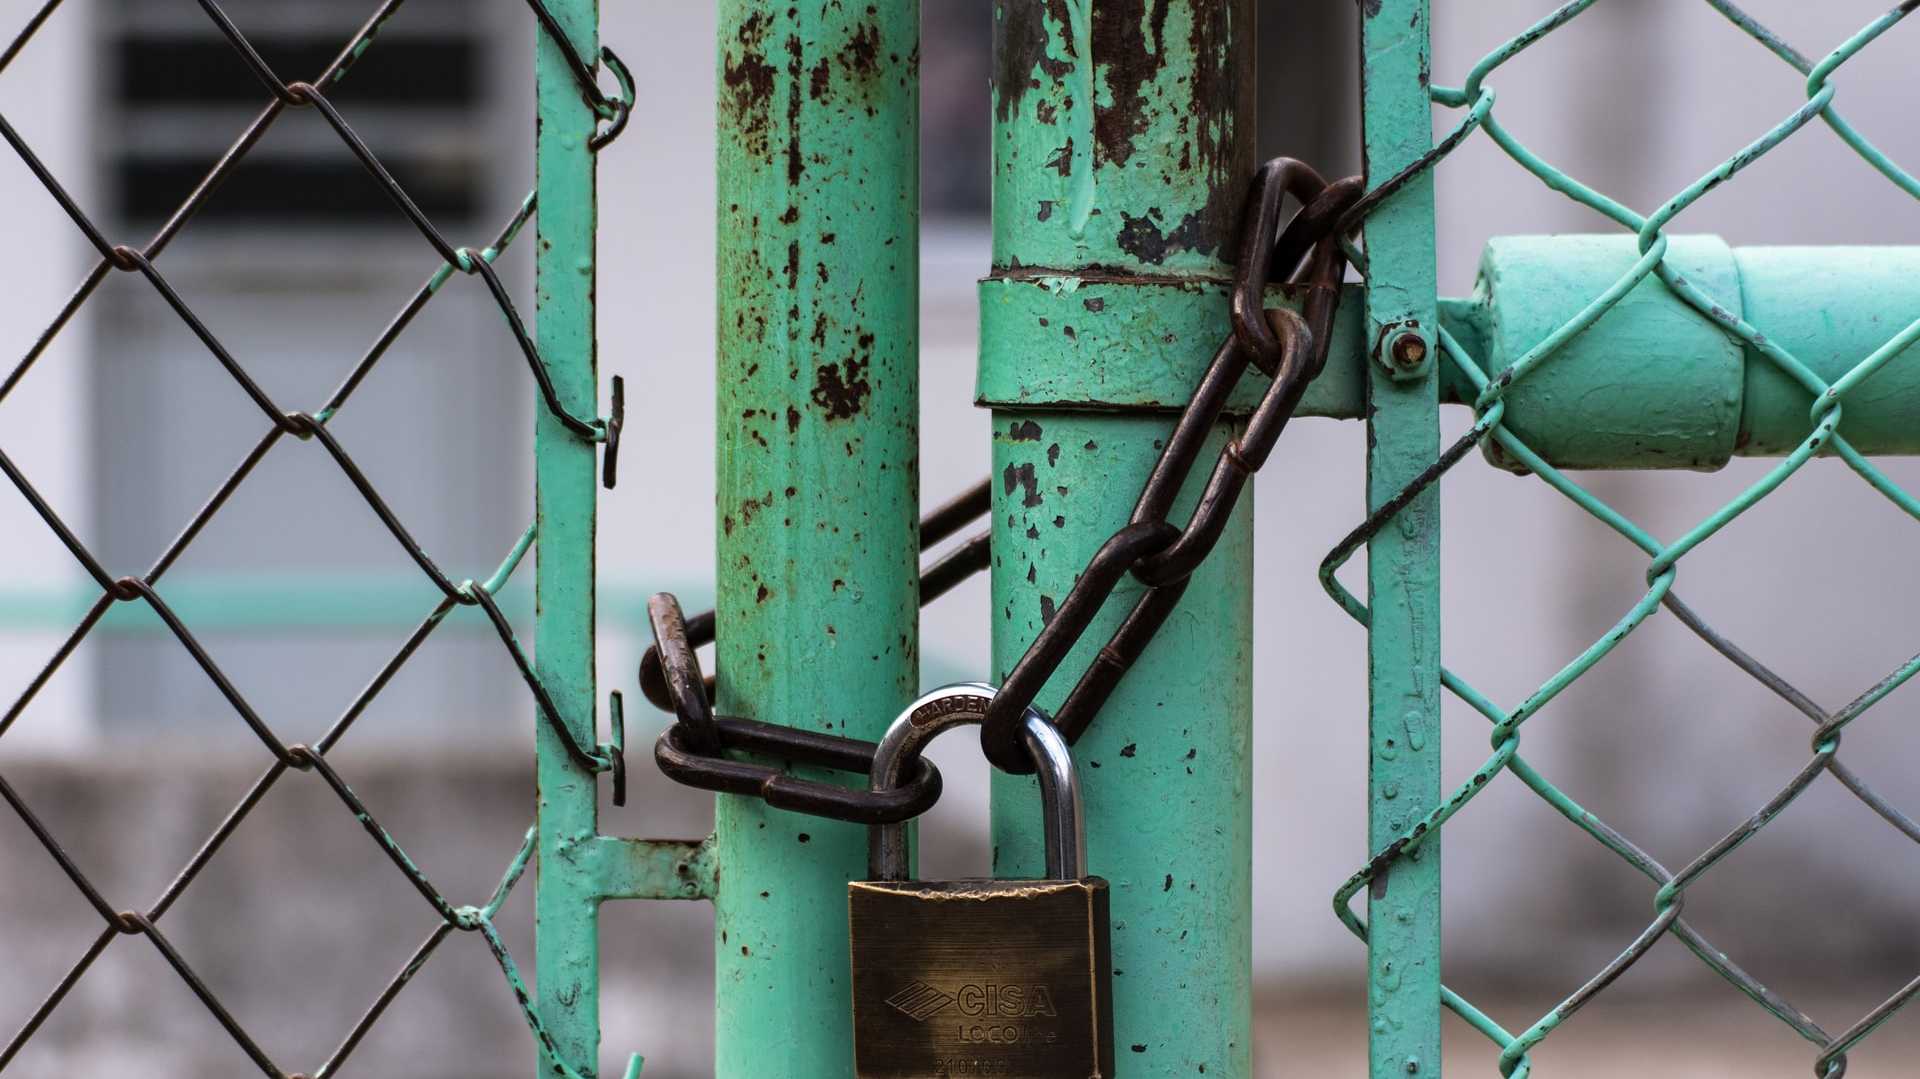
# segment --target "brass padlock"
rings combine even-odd
[[[1046,880],[910,881],[906,825],[877,826],[870,831],[870,874],[874,879],[849,884],[855,1071],[860,1079],[992,1076],[1001,1079],[1092,1079],[1113,1076],[1108,882],[1083,875],[1084,848],[1079,787],[1068,745],[1043,712],[1030,708],[1024,717],[1026,746],[1035,761],[1045,813]],[[989,685],[965,683],[936,690],[916,701],[889,729],[873,759],[872,789],[891,789],[916,765],[925,746],[938,734],[956,725],[981,723],[995,690]]]

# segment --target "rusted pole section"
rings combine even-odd
[[[917,689],[917,1],[829,4],[720,0],[719,8],[718,205],[718,705],[720,712],[876,739]],[[865,876],[866,838],[861,828],[770,809],[756,800],[720,796],[714,841],[717,970],[716,1075],[736,1079],[811,1079],[852,1074],[846,881]]]
[[[1004,678],[1098,546],[1126,521],[1165,434],[1228,329],[1226,295],[1243,199],[1254,168],[1254,0],[999,0],[995,3],[994,268],[982,285],[981,401],[994,409],[993,657]],[[1250,676],[1252,512],[1247,498],[1154,642],[1074,750],[1085,789],[1089,869],[1111,881],[1116,1049],[1128,1076],[1250,1075]],[[995,868],[1000,875],[1033,875],[1043,863],[1032,778],[995,776]],[[1039,702],[1055,706],[1142,591],[1133,581],[1121,587]],[[1211,459],[1230,430],[1224,423],[1201,457]],[[1173,519],[1184,520],[1196,490],[1188,490]]]

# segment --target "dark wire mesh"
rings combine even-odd
[[[1500,1046],[1500,1074],[1524,1077],[1531,1068],[1528,1051],[1611,984],[1664,936],[1671,935],[1735,988],[1819,1048],[1813,1072],[1828,1079],[1845,1074],[1847,1052],[1920,993],[1918,977],[1836,1035],[1742,969],[1681,917],[1688,888],[1770,823],[1826,773],[1904,835],[1920,843],[1920,826],[1875,792],[1839,755],[1842,730],[1920,671],[1920,655],[1909,660],[1843,707],[1829,712],[1713,628],[1673,591],[1680,559],[1778,488],[1816,454],[1833,453],[1906,514],[1920,520],[1920,501],[1901,489],[1837,433],[1848,394],[1920,338],[1920,321],[1906,327],[1830,385],[1763,332],[1664,263],[1667,227],[1682,211],[1818,118],[1888,181],[1920,198],[1920,180],[1894,163],[1848,123],[1833,104],[1837,88],[1831,77],[1854,55],[1920,7],[1920,0],[1906,0],[1813,62],[1728,0],[1706,1],[1770,52],[1806,77],[1806,103],[1746,147],[1644,217],[1547,163],[1498,122],[1487,76],[1531,45],[1570,26],[1595,0],[1577,0],[1562,6],[1478,61],[1459,88],[1432,86],[1432,101],[1467,114],[1417,166],[1379,186],[1358,211],[1377,204],[1379,194],[1436,165],[1475,131],[1482,131],[1517,163],[1544,183],[1636,234],[1641,257],[1627,274],[1503,371],[1489,373],[1449,334],[1440,333],[1446,361],[1477,390],[1475,425],[1431,466],[1339,544],[1321,565],[1320,578],[1333,599],[1364,625],[1368,608],[1335,577],[1346,561],[1475,447],[1491,437],[1500,449],[1648,555],[1647,590],[1612,628],[1511,710],[1501,708],[1452,670],[1441,670],[1445,687],[1493,724],[1491,757],[1433,811],[1414,821],[1338,890],[1334,905],[1339,918],[1363,940],[1368,930],[1350,902],[1401,859],[1409,857],[1503,772],[1511,774],[1584,832],[1654,883],[1654,917],[1621,953],[1552,1010],[1515,1035],[1450,989],[1442,989],[1443,1003]],[[1505,393],[1592,324],[1638,283],[1654,276],[1736,342],[1761,355],[1805,389],[1811,402],[1808,436],[1768,474],[1673,542],[1662,542],[1548,464],[1502,424]],[[1815,723],[1809,760],[1757,811],[1678,871],[1668,869],[1554,785],[1520,755],[1520,728],[1662,606],[1728,660]]]
[[[435,227],[326,96],[358,61],[405,0],[385,0],[342,46],[335,59],[310,82],[282,80],[215,0],[197,2],[271,98],[144,247],[112,243],[2,114],[0,134],[99,254],[99,260],[0,385],[3,402],[113,270],[142,275],[267,419],[267,430],[143,575],[114,575],[94,556],[3,450],[0,469],[102,591],[82,619],[0,719],[1,738],[115,603],[143,602],[156,614],[270,754],[271,763],[156,900],[144,908],[121,909],[99,890],[13,786],[0,775],[0,793],[104,923],[100,932],[0,1052],[0,1071],[9,1065],[110,944],[120,936],[144,936],[255,1065],[272,1077],[333,1075],[414,975],[452,931],[476,933],[485,941],[533,1035],[550,1059],[561,1059],[492,920],[528,864],[535,840],[532,828],[492,894],[479,906],[456,905],[428,880],[325,756],[456,606],[476,606],[486,615],[548,724],[559,733],[570,757],[597,773],[619,767],[619,744],[584,746],[573,739],[494,599],[537,538],[530,526],[485,581],[454,580],[425,552],[327,426],[397,339],[456,272],[480,277],[527,363],[546,409],[580,440],[606,444],[602,474],[611,486],[620,425],[618,386],[613,417],[572,416],[558,402],[544,362],[492,263],[512,244],[536,210],[531,193],[485,247],[456,247]],[[311,744],[286,744],[253,708],[158,590],[161,579],[284,435],[319,443],[406,554],[441,593],[441,599],[321,737]],[[316,111],[430,246],[439,263],[320,408],[311,412],[285,410],[269,396],[172,286],[155,262],[283,113],[301,108]],[[372,1001],[326,1061],[312,1072],[288,1073],[265,1052],[162,931],[159,922],[267,793],[289,770],[314,774],[329,787],[441,921]],[[565,56],[580,91],[604,124],[589,145],[596,151],[618,136],[632,103],[631,81],[615,55],[605,50],[592,62],[579,54],[541,0],[527,0],[533,16]],[[47,0],[0,54],[0,77],[63,2]],[[602,58],[622,84],[620,96],[605,94],[595,79]]]

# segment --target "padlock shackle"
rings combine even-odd
[[[1044,834],[1048,880],[1076,880],[1084,876],[1085,846],[1080,785],[1068,744],[1043,710],[1030,706],[1023,715],[1023,741],[1036,766],[1045,817]],[[962,682],[936,689],[913,701],[890,726],[875,752],[870,779],[870,790],[889,790],[900,784],[935,737],[955,726],[982,724],[997,688],[984,683]],[[903,881],[909,879],[909,848],[905,822],[873,826],[869,833],[869,875],[875,881]]]

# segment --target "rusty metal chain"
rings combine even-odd
[[[1334,224],[1362,192],[1358,177],[1330,184],[1302,162],[1281,157],[1264,166],[1255,179],[1243,221],[1242,248],[1231,301],[1231,335],[1223,342],[1168,439],[1138,499],[1130,520],[1098,549],[1049,620],[1008,675],[990,707],[981,735],[983,749],[996,768],[1022,775],[1034,768],[1020,741],[1021,718],[1128,572],[1149,586],[1055,711],[1053,720],[1070,743],[1078,740],[1173,610],[1192,575],[1217,543],[1245,485],[1266,461],[1309,384],[1324,367],[1345,261]],[[1272,379],[1241,433],[1222,447],[1197,505],[1183,528],[1166,520],[1174,500],[1193,469],[1205,440],[1250,363]],[[1273,270],[1289,278],[1304,257],[1305,317],[1283,308],[1264,309],[1263,296]],[[1280,211],[1287,194],[1304,206],[1280,233]]]
[[[1281,157],[1261,168],[1250,186],[1230,307],[1231,333],[1218,350],[1168,438],[1127,523],[1100,548],[995,696],[980,737],[993,765],[1019,775],[1033,770],[1020,736],[1022,717],[1128,573],[1149,587],[1080,677],[1053,719],[1069,742],[1077,741],[1174,609],[1190,578],[1215,546],[1249,479],[1263,466],[1311,380],[1323,369],[1345,263],[1339,226],[1362,195],[1359,177],[1329,183],[1304,163]],[[796,754],[802,733],[773,723],[712,716],[713,682],[702,675],[694,649],[715,637],[712,611],[686,621],[672,596],[661,595],[648,605],[656,640],[639,665],[642,689],[652,703],[677,717],[656,745],[656,762],[671,779],[707,789],[757,795],[774,805],[843,820],[885,824],[924,812],[939,795],[939,778],[929,765],[904,788],[877,792],[797,779],[776,768],[727,758],[727,750],[756,751],[865,774],[874,744],[845,738]],[[1241,432],[1224,447],[1184,528],[1166,519],[1249,364],[1273,379]],[[922,573],[923,605],[988,564],[988,536],[983,533]],[[984,483],[921,522],[923,551],[988,510],[989,490]],[[1303,314],[1263,307],[1266,288],[1276,273],[1306,294]],[[1283,204],[1289,194],[1302,207],[1281,229]]]
[[[145,908],[119,909],[81,868],[17,789],[0,776],[0,794],[105,924],[71,968],[0,1050],[3,1072],[116,938],[144,935],[254,1066],[275,1079],[334,1074],[441,943],[456,930],[483,937],[533,1037],[566,1079],[578,1079],[582,1072],[564,1062],[492,920],[525,869],[534,850],[531,829],[491,896],[480,906],[456,906],[416,865],[326,756],[456,606],[474,606],[484,612],[547,722],[575,762],[593,773],[611,772],[616,803],[624,800],[623,735],[616,696],[611,743],[584,745],[569,730],[494,599],[537,538],[529,527],[486,581],[458,580],[441,570],[327,426],[408,327],[456,271],[481,278],[528,365],[545,407],[574,437],[603,445],[602,483],[613,486],[625,400],[620,378],[612,379],[612,414],[606,418],[576,416],[561,405],[541,355],[492,264],[512,243],[537,210],[531,193],[484,248],[455,246],[431,221],[329,100],[326,93],[359,61],[404,0],[384,0],[311,82],[282,80],[216,0],[197,2],[271,98],[143,247],[114,243],[2,114],[0,135],[99,255],[97,263],[0,384],[0,401],[9,395],[113,270],[142,276],[267,419],[267,429],[144,574],[116,575],[90,550],[9,456],[0,451],[0,470],[101,590],[83,618],[0,718],[3,737],[117,602],[143,603],[154,612],[271,756],[271,763],[154,902]],[[158,589],[159,582],[284,436],[319,445],[442,597],[329,728],[310,744],[285,742],[249,702]],[[320,116],[438,256],[438,264],[318,410],[284,410],[169,283],[155,261],[283,114],[308,107]],[[311,1073],[286,1071],[274,1060],[160,929],[161,920],[276,783],[290,771],[317,774],[440,918],[438,924],[377,995],[326,1061]],[[633,95],[631,76],[615,54],[603,48],[594,64],[578,52],[541,0],[527,0],[531,12],[563,54],[587,103],[602,121],[589,146],[598,151],[625,127]],[[49,0],[0,53],[0,73],[18,56],[61,2]],[[602,61],[622,86],[620,96],[607,95],[595,82]]]
[[[871,770],[877,743],[762,721],[713,715],[714,680],[702,673],[695,649],[714,641],[716,612],[707,611],[686,620],[676,597],[663,593],[649,600],[648,611],[656,643],[645,652],[639,670],[641,689],[650,702],[677,717],[656,742],[655,761],[663,773],[677,782],[702,789],[756,796],[774,806],[818,816],[867,824],[897,823],[926,812],[940,796],[941,781],[937,768],[924,760],[905,784],[881,792],[796,777],[778,767],[735,760],[724,754],[733,751],[824,767],[865,778]],[[981,532],[928,566],[921,575],[920,596],[923,606],[989,565],[989,535]],[[989,512],[991,488],[983,481],[922,519],[918,533],[923,551],[938,544]]]

